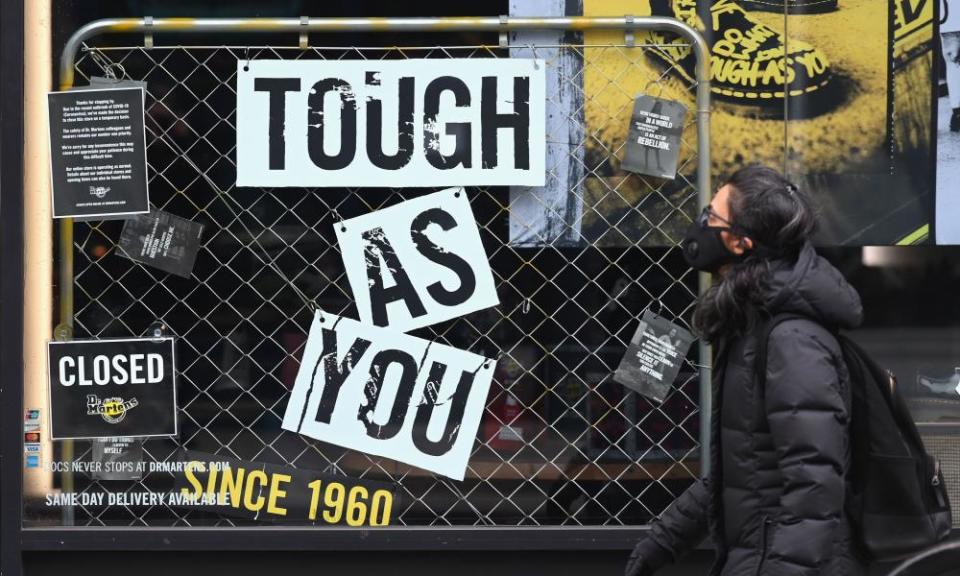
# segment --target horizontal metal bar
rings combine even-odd
[[[26,551],[268,551],[432,551],[502,551],[601,550],[618,551],[631,550],[646,534],[650,527],[580,527],[550,526],[543,527],[486,528],[468,527],[457,528],[407,527],[367,529],[325,528],[248,528],[244,527],[218,528],[114,528],[92,527],[24,529],[21,533],[21,550]],[[695,550],[713,550],[710,538],[706,538],[696,546]],[[948,542],[960,542],[960,529],[953,527]]]
[[[242,527],[220,528],[115,528],[93,527],[24,529],[21,533],[22,549],[26,551],[113,550],[162,550],[179,551],[202,550],[243,550],[247,551],[290,550],[382,551],[393,550],[630,550],[646,532],[647,527],[616,527],[576,528],[564,526],[543,527],[484,528],[472,527],[398,527],[370,529],[354,528],[252,528]]]
[[[325,32],[329,33],[368,32],[458,32],[475,31],[505,32],[525,30],[661,30],[676,33],[693,44],[700,59],[708,53],[706,43],[702,36],[687,24],[672,18],[656,17],[632,18],[620,17],[550,17],[536,18],[524,17],[514,18],[482,17],[406,18],[310,18],[307,24],[303,24],[300,18],[255,18],[247,19],[225,18],[157,18],[148,23],[146,19],[103,19],[91,22],[78,29],[66,43],[60,60],[60,81],[63,89],[72,86],[74,57],[85,40],[103,33],[142,33],[148,30],[152,33],[172,32],[183,33],[228,33]]]
[[[311,46],[310,49],[320,52],[336,51],[375,52],[415,52],[419,51],[426,52],[442,49],[451,50],[477,50],[498,48],[495,44],[435,45],[349,46],[326,45],[318,46]],[[536,50],[550,49],[627,48],[647,49],[686,48],[691,45],[685,42],[665,43],[639,43],[629,46],[622,42],[612,43],[538,43],[531,46]],[[274,50],[280,52],[301,52],[302,49],[294,45],[224,44],[191,44],[187,45],[177,44],[155,44],[154,48],[158,50],[186,49],[195,50],[216,50],[220,49],[243,50]],[[113,52],[126,52],[143,48],[138,45],[112,45],[108,46],[82,46],[81,52],[95,52],[107,54]],[[513,48],[529,48],[529,44],[514,44]]]

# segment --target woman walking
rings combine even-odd
[[[848,423],[850,411],[849,379],[839,345],[830,330],[858,326],[862,311],[859,296],[834,267],[817,255],[810,242],[817,223],[810,198],[773,169],[751,165],[736,172],[717,192],[711,204],[692,226],[684,242],[684,253],[691,267],[716,274],[714,284],[698,303],[693,326],[715,349],[710,477],[694,484],[652,525],[647,537],[638,543],[627,566],[626,576],[648,576],[698,544],[709,533],[718,555],[711,574],[725,576],[866,575],[866,565],[852,541],[850,523],[844,511],[848,473],[851,465]],[[769,336],[766,367],[753,365],[764,321],[784,312],[801,316],[778,324]],[[758,369],[766,370],[766,386],[757,386]]]

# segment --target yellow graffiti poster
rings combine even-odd
[[[821,245],[889,244],[926,241],[925,229],[931,217],[930,70],[933,0],[764,0],[583,0],[584,16],[647,15],[674,17],[701,31],[711,48],[712,143],[711,166],[715,180],[748,163],[759,162],[784,169],[792,180],[812,192],[823,210]],[[670,243],[680,237],[695,209],[696,141],[694,114],[684,132],[678,178],[670,182],[627,173],[619,167],[633,99],[639,93],[680,101],[694,110],[694,57],[690,48],[673,36],[657,32],[636,34],[634,48],[620,31],[584,32],[583,66],[584,116],[587,136],[584,158],[590,172],[584,184],[583,238],[609,245]],[[604,234],[610,222],[616,222],[620,235]]]

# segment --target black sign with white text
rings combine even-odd
[[[125,221],[119,242],[123,254],[137,261],[188,279],[194,266],[204,225],[158,210],[145,215],[140,215]]]
[[[91,218],[121,217],[149,211],[147,184],[144,115],[144,90],[138,86],[121,88],[76,90],[48,93],[49,137],[54,218],[74,217]]]
[[[51,435],[54,440],[123,437],[177,436],[174,338],[153,338],[148,339],[82,340],[48,343],[48,383],[51,411]]]
[[[676,175],[680,144],[687,109],[683,104],[646,95],[639,95],[635,101],[624,157],[621,166],[624,170],[666,179],[674,179]]]
[[[680,368],[695,337],[690,332],[666,319],[654,314],[648,310],[644,314],[625,354],[614,375],[614,380],[658,402],[663,402],[679,372]]]

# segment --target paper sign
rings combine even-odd
[[[179,457],[184,464],[182,471],[175,473],[175,496],[187,499],[181,505],[187,508],[219,513],[226,516],[275,522],[306,523],[317,525],[390,526],[397,502],[392,484],[323,473],[299,468],[244,460],[192,451],[186,451]]]
[[[538,59],[471,59],[347,60],[238,60],[237,71],[237,185],[276,187],[409,187],[457,185],[543,185],[545,180],[545,63]]]
[[[141,480],[143,473],[143,446],[141,438],[115,437],[114,438],[96,439],[92,440],[92,461],[96,463],[92,468],[91,475],[94,480],[121,481]]]
[[[126,221],[119,240],[120,254],[167,272],[186,278],[190,277],[200,245],[203,225],[159,210],[144,215],[139,215]]]
[[[48,93],[49,135],[51,169],[53,217],[109,218],[144,213],[149,210],[146,165],[146,153],[144,119],[144,89],[137,87],[76,90]]]
[[[334,224],[341,253],[362,322],[391,328],[404,332],[461,316],[499,303],[489,262],[465,191],[460,188],[452,188],[403,202],[381,210]]]
[[[81,340],[48,343],[48,386],[50,401],[52,439],[105,438],[120,436],[175,436],[177,432],[177,413],[173,338],[151,338],[147,339]]]
[[[644,314],[621,363],[614,374],[614,380],[658,402],[663,402],[679,372],[681,366],[691,345],[695,339],[690,332],[647,310]]]
[[[624,170],[666,179],[674,179],[676,175],[680,144],[687,109],[683,104],[646,95],[639,95],[635,101],[624,159],[620,165]]]
[[[374,455],[387,457],[459,480],[463,479],[483,411],[496,362],[475,354],[407,335],[396,331],[363,324],[351,319],[318,312],[313,321],[293,391],[285,411],[282,428],[333,444]]]

